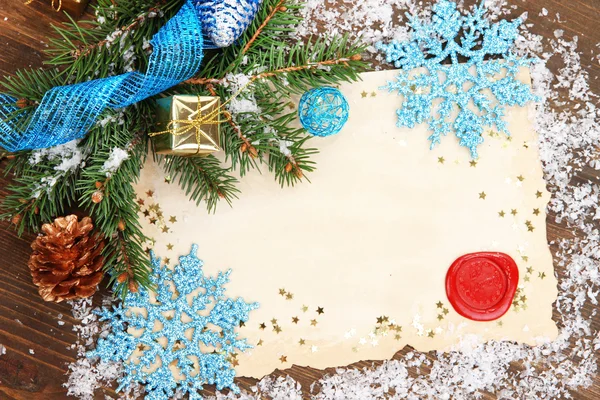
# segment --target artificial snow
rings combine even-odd
[[[111,175],[118,170],[121,165],[125,160],[129,159],[129,152],[125,149],[123,149],[116,147],[111,150],[108,158],[99,172],[106,174],[107,177],[113,176]]]

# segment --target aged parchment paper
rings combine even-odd
[[[269,173],[251,173],[240,181],[241,196],[230,208],[223,203],[213,216],[189,201],[175,183],[164,183],[164,173],[149,160],[137,188],[143,211],[153,205],[150,218],[143,218],[144,231],[155,240],[154,251],[171,265],[195,243],[200,245],[199,257],[205,261],[204,273],[215,274],[220,270],[234,269],[226,293],[262,304],[239,333],[257,347],[237,357],[237,375],[258,377],[294,364],[319,368],[345,365],[364,359],[386,359],[409,343],[419,350],[448,350],[467,334],[478,335],[482,340],[503,339],[535,344],[555,338],[558,330],[551,318],[552,304],[557,294],[551,255],[546,242],[545,208],[549,199],[536,146],[537,138],[530,120],[533,108],[510,108],[506,115],[512,139],[488,131],[476,164],[454,136],[447,136],[440,146],[430,151],[426,127],[397,129],[395,111],[401,103],[396,95],[377,90],[396,74],[395,70],[362,74],[362,82],[341,86],[351,106],[349,123],[337,136],[312,141],[321,153],[314,158],[319,169],[309,176],[311,182],[281,189]],[[497,322],[474,322],[457,315],[447,300],[444,287],[446,270],[457,257],[474,251],[502,251],[512,256],[519,266],[520,276],[518,295],[509,312]],[[162,217],[150,223],[157,209]],[[529,81],[528,72],[523,70],[522,80]]]

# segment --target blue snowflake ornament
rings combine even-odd
[[[432,20],[424,23],[416,16],[407,14],[412,31],[412,40],[405,42],[377,43],[376,47],[386,53],[386,61],[403,70],[395,81],[391,81],[383,88],[391,92],[397,91],[403,98],[402,107],[397,111],[399,127],[413,128],[416,124],[427,123],[432,133],[429,137],[432,149],[449,131],[454,131],[462,146],[469,148],[472,157],[477,158],[477,148],[483,141],[484,129],[496,126],[497,130],[510,136],[503,118],[506,106],[524,106],[527,102],[539,100],[531,92],[530,87],[516,79],[520,67],[529,65],[535,60],[518,57],[510,51],[518,35],[518,28],[523,21],[519,18],[511,22],[504,20],[492,23],[485,17],[486,10],[483,4],[476,6],[471,14],[462,15],[454,2],[442,0],[433,6]],[[450,63],[443,64],[449,57]],[[417,68],[427,70],[421,73]]]
[[[171,398],[177,394],[189,394],[189,399],[202,399],[199,393],[205,384],[215,384],[218,390],[229,388],[237,394],[240,390],[234,383],[235,372],[231,363],[238,351],[244,351],[252,347],[243,339],[239,339],[235,329],[248,320],[250,311],[258,308],[258,303],[247,303],[240,298],[234,300],[225,296],[224,286],[229,280],[230,270],[213,278],[204,275],[202,270],[203,262],[196,257],[197,245],[193,245],[190,255],[180,257],[179,264],[173,270],[161,265],[161,260],[151,253],[154,272],[151,279],[156,291],[153,297],[148,290],[140,289],[138,293],[129,293],[123,302],[111,309],[103,308],[99,313],[101,320],[110,322],[111,332],[107,337],[99,339],[95,350],[88,353],[88,357],[98,357],[105,361],[123,363],[124,373],[117,392],[135,382],[145,385],[146,399],[159,400]],[[141,355],[132,356],[136,349],[141,351]]]

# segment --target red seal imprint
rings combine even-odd
[[[508,311],[512,303],[517,287],[519,278],[517,265],[511,257],[504,253],[492,252],[478,252],[462,256],[455,261],[448,270],[446,277],[446,288],[447,296],[454,309],[463,316],[472,320],[481,321],[491,321],[499,318]]]

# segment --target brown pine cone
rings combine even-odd
[[[99,284],[103,278],[102,268],[104,263],[102,252],[105,243],[100,234],[92,232],[94,227],[91,218],[85,217],[79,223],[76,215],[70,215],[66,217],[56,218],[53,224],[43,224],[42,229],[43,233],[38,236],[31,246],[34,251],[29,260],[29,266],[33,279],[33,283],[39,287],[38,292],[45,301],[60,302],[66,300],[89,297],[95,293]]]

